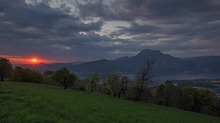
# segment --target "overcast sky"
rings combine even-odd
[[[146,49],[159,50],[165,53],[184,58],[185,57],[208,55],[220,55],[220,0],[77,0],[0,0],[0,56],[15,58],[23,58],[35,56],[50,60],[66,62],[75,61],[84,61],[100,59],[111,59],[126,55],[129,56],[137,54],[141,50]]]

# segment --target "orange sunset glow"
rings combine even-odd
[[[21,64],[32,64],[45,63],[49,63],[48,60],[36,58],[9,58],[12,63]]]
[[[44,58],[36,57],[21,57],[7,56],[3,56],[1,57],[5,57],[9,59],[12,63],[13,64],[33,64],[48,63],[53,63],[58,61],[53,60],[49,60]]]
[[[32,61],[30,62],[34,63],[38,63],[38,59],[34,58],[30,60]]]

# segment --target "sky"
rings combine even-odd
[[[34,58],[43,63],[62,62],[87,61],[102,59],[112,59],[123,56],[132,56],[145,49],[159,50],[164,53],[183,58],[201,56],[216,55],[220,55],[220,0],[0,0],[0,57],[5,57],[9,59],[14,63],[30,63]]]

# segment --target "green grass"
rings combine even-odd
[[[146,103],[136,102],[110,97],[102,94],[92,94],[90,93],[72,90],[63,90],[62,88],[51,86],[38,84],[24,83],[8,82],[0,83],[0,123],[39,123],[43,122],[48,123],[52,122],[87,123],[138,123],[136,122],[145,123],[220,123],[220,118],[202,114],[184,111],[173,108],[170,108]]]

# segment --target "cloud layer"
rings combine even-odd
[[[50,59],[66,61],[94,60],[95,59],[105,58],[110,59],[125,55],[133,55],[143,49],[157,49],[169,54],[181,57],[187,57],[205,55],[220,55],[220,2],[217,0],[162,0],[77,0],[0,0],[0,55],[17,56],[27,56],[36,55]]]

